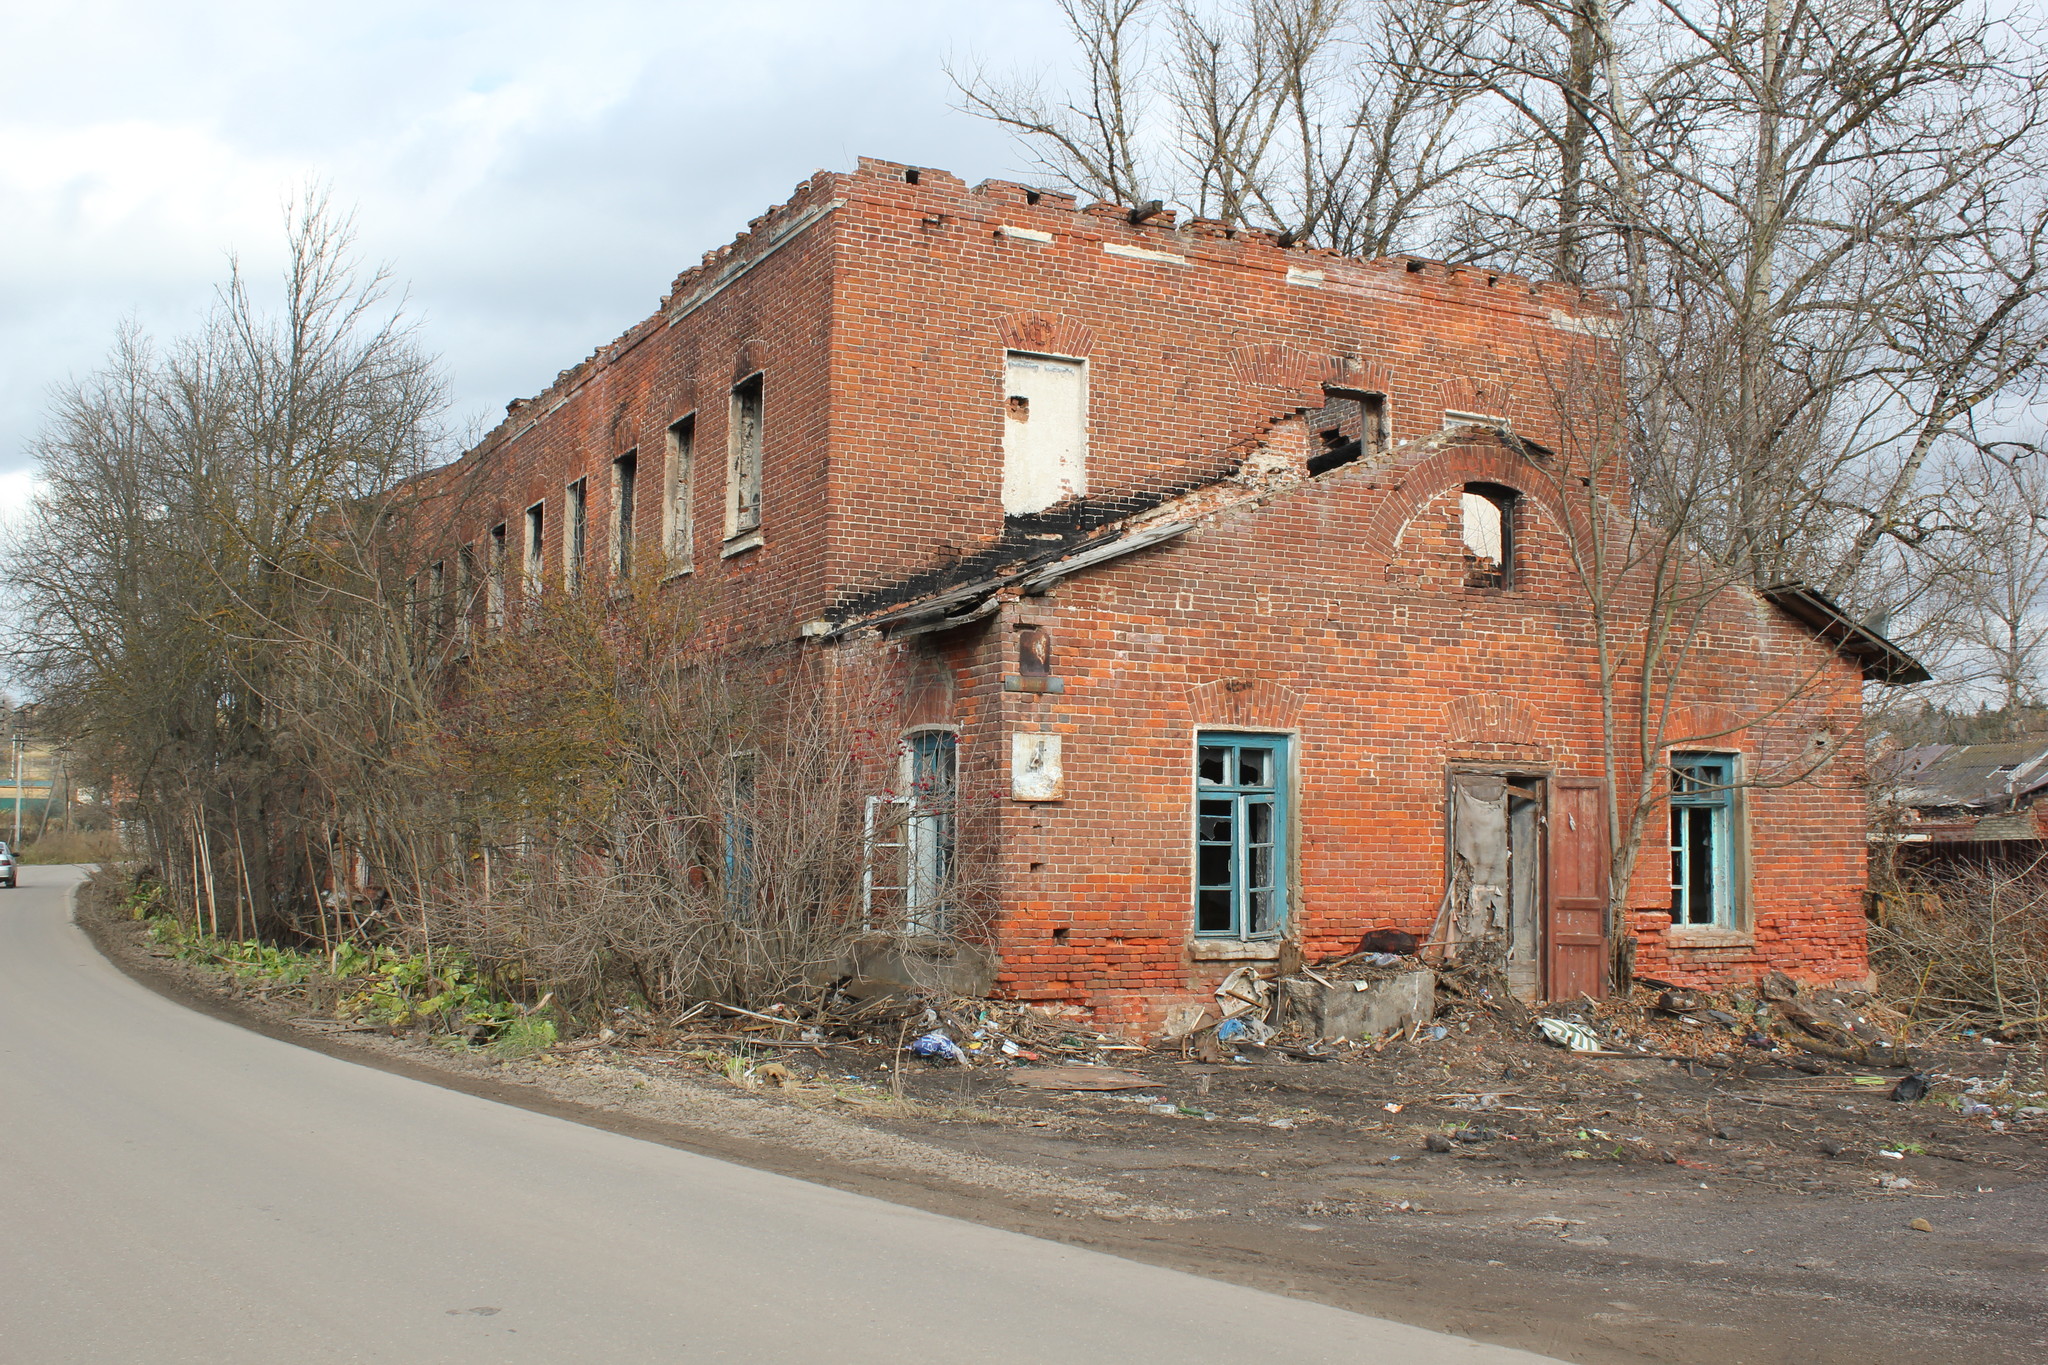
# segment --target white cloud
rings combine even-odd
[[[972,179],[1014,171],[1016,158],[1002,132],[956,111],[939,65],[951,49],[1001,51],[1006,62],[1064,59],[1050,0],[986,0],[972,7],[931,0],[765,0],[756,4],[599,0],[570,9],[530,2],[426,4],[376,0],[326,8],[226,0],[168,6],[136,0],[76,0],[64,6],[13,6],[0,16],[0,220],[11,224],[0,283],[0,471],[20,467],[51,387],[96,365],[124,316],[162,334],[190,328],[204,312],[231,249],[259,273],[278,257],[282,204],[297,185],[320,180],[358,208],[361,247],[407,282],[428,343],[446,355],[460,408],[483,414],[530,392],[649,310],[674,275],[820,166],[847,167],[862,153],[947,167]]]

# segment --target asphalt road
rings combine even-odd
[[[0,891],[0,1360],[12,1365],[76,1362],[463,1362],[812,1361],[1247,1362],[1499,1365],[1544,1359],[888,1204],[491,1102],[291,1046],[190,1011],[123,977],[68,920],[69,868],[23,868],[21,889]]]

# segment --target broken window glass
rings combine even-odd
[[[921,731],[910,736],[906,743],[909,808],[905,838],[908,861],[906,884],[907,929],[914,934],[937,935],[947,931],[949,886],[954,856],[955,795],[957,783],[957,737],[950,731]]]
[[[1735,916],[1733,838],[1734,758],[1730,755],[1677,754],[1672,757],[1670,779],[1672,883],[1671,918],[1678,925],[1734,927]]]
[[[1283,930],[1285,915],[1285,861],[1282,832],[1285,828],[1284,754],[1287,741],[1274,735],[1205,735],[1197,753],[1197,777],[1202,793],[1196,803],[1195,929],[1198,934],[1252,939],[1276,936]]]

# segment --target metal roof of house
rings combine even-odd
[[[2048,786],[2048,736],[2009,742],[1965,745],[1933,744],[1908,747],[1871,763],[1873,780],[1896,787],[1895,800],[1902,805],[1922,809],[1957,808],[1974,811],[2010,810]]]
[[[1801,582],[1784,582],[1761,589],[1762,596],[1804,624],[1860,668],[1865,679],[1898,685],[1929,681],[1931,675],[1924,665],[1884,636],[1853,620],[1829,596]]]

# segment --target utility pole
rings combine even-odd
[[[24,738],[17,729],[11,736],[13,755],[13,833],[10,848],[18,847],[20,841],[21,821],[22,769],[24,744]]]

